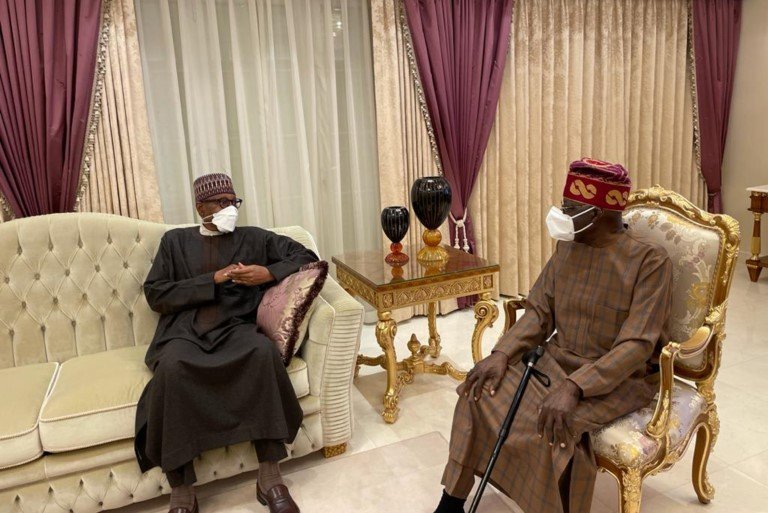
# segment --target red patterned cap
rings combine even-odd
[[[221,194],[235,194],[231,178],[227,175],[223,173],[211,173],[199,177],[194,181],[193,186],[196,202],[201,202],[213,196]]]
[[[563,196],[574,201],[595,206],[604,209],[618,211],[624,211],[631,188],[631,181],[625,168],[621,165],[585,157],[571,163],[565,185]]]

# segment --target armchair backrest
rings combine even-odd
[[[723,317],[739,246],[740,235],[738,223],[728,215],[712,215],[700,209],[680,195],[657,186],[649,189],[635,191],[630,197],[624,215],[625,221],[635,235],[652,241],[666,249],[673,263],[673,293],[670,317],[670,336],[674,342],[686,342],[704,323],[707,318],[721,313]],[[717,369],[717,347],[722,338],[722,322],[718,322],[719,329],[706,351],[694,357],[675,363],[681,376],[693,379],[704,379]]]
[[[154,334],[159,316],[148,307],[143,292],[143,282],[150,269],[162,235],[168,230],[178,226],[153,223],[120,216],[94,213],[69,213],[31,217],[0,224],[0,368],[52,361],[62,362],[76,356],[136,345],[149,344]],[[274,231],[291,237],[317,253],[317,248],[310,234],[301,227],[274,228]]]

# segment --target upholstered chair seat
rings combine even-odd
[[[650,462],[660,449],[660,441],[646,433],[646,427],[653,417],[654,408],[658,401],[658,394],[650,405],[631,413],[601,428],[591,436],[594,451],[598,456],[628,467],[641,466]],[[673,385],[671,411],[669,422],[669,450],[685,449],[680,445],[686,444],[694,429],[696,421],[706,410],[707,401],[694,387],[683,382],[678,381]]]

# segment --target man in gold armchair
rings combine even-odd
[[[666,327],[671,296],[672,263],[663,248],[639,240],[623,225],[622,214],[632,184],[623,166],[586,158],[572,163],[567,177],[562,208],[552,207],[547,218],[548,231],[558,242],[555,251],[529,293],[524,316],[498,341],[490,356],[477,363],[457,390],[460,396],[454,416],[449,459],[442,480],[445,489],[436,513],[463,512],[464,503],[474,484],[474,477],[483,473],[523,372],[522,355],[546,340],[556,330],[536,368],[551,378],[550,388],[535,379],[530,382],[490,480],[528,513],[589,513],[597,468],[588,433],[613,420],[647,405],[655,395],[654,374],[650,362],[656,348],[667,342]]]

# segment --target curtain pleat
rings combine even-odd
[[[516,0],[513,21],[512,40],[496,118],[469,211],[475,220],[478,254],[501,264],[500,289],[502,294],[526,293],[555,247],[545,228],[545,215],[552,204],[560,204],[568,163],[584,156],[619,162],[629,170],[635,189],[658,184],[681,193],[699,206],[705,205],[706,191],[693,152],[693,110],[688,61],[688,0],[620,0],[602,3],[586,0]]]
[[[700,135],[701,141],[701,167],[708,186],[708,211],[716,213],[722,213],[721,189],[722,185],[722,165],[726,141],[741,23],[742,0],[697,0],[693,6],[692,18],[694,25],[695,62]]]
[[[101,96],[99,119],[95,137],[91,167],[88,173],[87,189],[79,200],[78,210],[109,213],[162,223],[163,217],[148,121],[134,5],[132,0],[111,0],[110,18],[107,50],[105,54],[105,71]]]
[[[93,97],[102,14],[102,0],[76,0],[56,2],[34,2],[22,0],[0,1],[0,207],[4,218],[21,217],[73,211],[81,184],[84,149],[92,126],[89,109]]]

